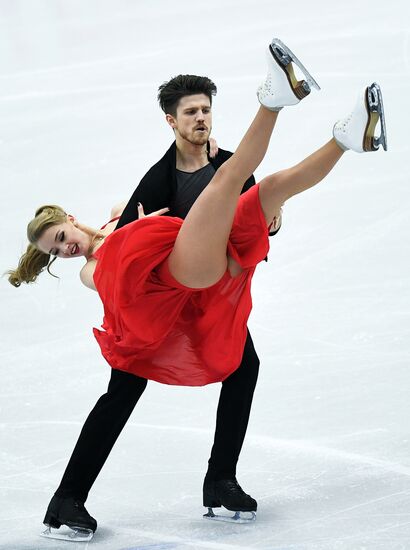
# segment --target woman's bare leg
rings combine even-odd
[[[222,277],[227,267],[227,245],[239,196],[245,182],[259,165],[265,154],[279,113],[260,107],[251,125],[239,145],[234,155],[219,168],[211,181],[195,202],[184,221],[172,251],[168,259],[170,272],[178,282],[192,288],[203,288],[212,285]]]
[[[338,161],[342,156],[344,151],[337,144],[333,137],[329,142],[298,164],[288,169],[282,170],[263,179],[259,185],[259,195],[263,211],[268,225],[272,222],[273,218],[277,216],[283,203],[291,197],[312,187],[321,181],[333,168]]]

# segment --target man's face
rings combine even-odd
[[[166,118],[171,127],[175,130],[176,135],[185,140],[195,145],[204,145],[208,141],[212,126],[212,112],[209,98],[204,94],[197,94],[195,95],[185,96],[179,101],[175,118],[171,114],[167,114]]]

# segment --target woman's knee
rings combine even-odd
[[[286,176],[285,171],[281,171],[270,175],[261,180],[259,184],[261,194],[265,193],[271,199],[275,198],[279,201],[284,199],[282,197],[284,190],[284,183]]]
[[[275,173],[263,179],[259,184],[259,197],[261,205],[267,224],[271,224],[274,218],[280,215],[280,210],[287,198],[285,186],[283,184],[283,178],[281,173]]]

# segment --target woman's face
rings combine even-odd
[[[43,252],[62,258],[70,258],[82,256],[86,256],[90,246],[91,240],[91,236],[74,225],[75,219],[68,215],[66,222],[48,227],[37,242],[38,248]]]

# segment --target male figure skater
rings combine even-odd
[[[216,86],[209,78],[191,75],[179,75],[159,87],[158,100],[175,135],[175,140],[167,152],[147,173],[142,179],[121,215],[116,229],[137,219],[142,207],[147,214],[169,206],[169,215],[184,218],[197,197],[210,181],[214,173],[233,153],[220,149],[214,159],[209,157],[208,142],[212,126],[212,96],[216,94]],[[98,524],[83,507],[89,492],[121,431],[146,387],[147,380],[122,371],[112,369],[108,390],[97,402],[85,423],[60,484],[49,505],[44,521],[48,525],[57,527],[61,524],[95,530]],[[241,364],[222,384],[217,414],[215,437],[203,486],[203,504],[207,507],[223,506],[232,511],[256,511],[257,502],[242,490],[236,479],[236,467],[246,432],[259,366],[259,362],[249,331]],[[243,191],[247,190],[255,181],[252,175],[244,184]]]

